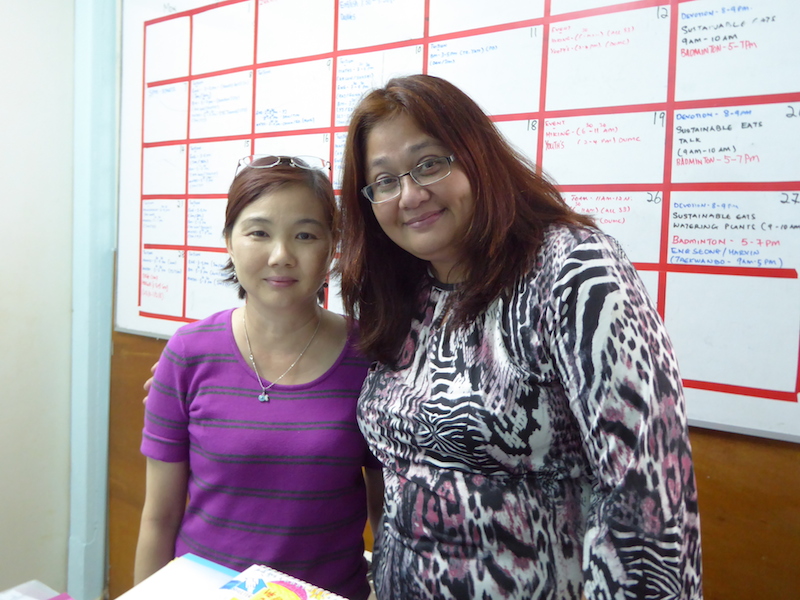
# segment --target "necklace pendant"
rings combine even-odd
[[[266,392],[262,392],[258,397],[258,400],[263,403],[268,402],[270,401],[269,397]]]

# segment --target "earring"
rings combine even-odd
[[[233,283],[237,283],[239,282],[237,274],[235,268],[234,268],[232,273]]]

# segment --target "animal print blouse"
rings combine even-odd
[[[595,230],[560,225],[549,227],[535,267],[505,299],[498,299],[468,328],[450,332],[443,324],[445,302],[454,289],[432,280],[422,296],[420,310],[407,337],[399,370],[375,364],[364,384],[359,404],[359,423],[373,453],[385,465],[385,514],[375,553],[374,576],[380,600],[429,598],[564,599],[702,599],[700,536],[696,489],[681,381],[670,341],[637,273],[615,240]]]

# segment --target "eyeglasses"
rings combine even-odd
[[[321,170],[328,169],[330,165],[329,161],[317,157],[309,156],[296,156],[292,157],[288,156],[260,155],[249,155],[240,159],[236,169],[235,176],[239,174],[244,168],[270,168],[282,164],[287,164],[296,167],[311,170]]]
[[[451,172],[451,164],[455,159],[455,155],[429,158],[425,160],[406,173],[395,176],[386,176],[362,188],[361,193],[373,204],[380,204],[397,198],[401,193],[401,178],[408,175],[420,186],[427,186],[446,178]]]

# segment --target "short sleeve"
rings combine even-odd
[[[173,336],[168,343],[161,355],[145,405],[145,419],[142,437],[141,452],[147,457],[166,462],[189,461],[188,409],[186,395],[186,383],[187,375],[179,336]]]

